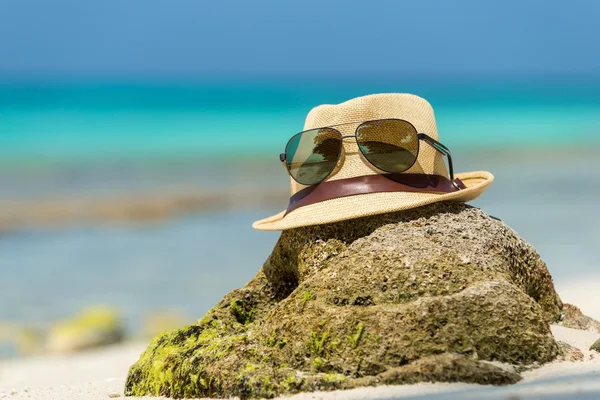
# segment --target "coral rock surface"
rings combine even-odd
[[[550,331],[549,323],[561,320],[563,306],[545,264],[535,250],[502,222],[473,207],[456,203],[439,203],[408,211],[368,217],[321,226],[293,229],[282,233],[272,253],[256,276],[245,286],[229,293],[196,324],[157,336],[130,371],[126,384],[126,395],[163,395],[173,397],[270,397],[302,391],[343,389],[369,385],[410,383],[428,381],[509,384],[521,379],[514,368],[500,368],[494,361],[520,366],[549,362],[562,353]]]

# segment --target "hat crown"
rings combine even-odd
[[[418,96],[404,93],[387,93],[385,94],[376,94],[359,97],[335,105],[327,104],[314,107],[308,114],[305,121],[304,130],[348,123],[390,118],[403,119],[413,124],[419,133],[425,133],[437,140],[438,136],[433,109],[428,101]],[[354,130],[356,126],[348,128]]]
[[[314,108],[307,115],[304,128],[306,130],[343,124],[348,124],[335,127],[344,135],[353,135],[360,122],[364,121],[393,118],[406,120],[416,127],[418,133],[424,133],[437,140],[438,136],[433,109],[427,100],[412,94],[389,93],[371,95],[355,98],[339,104],[331,105],[321,105]],[[340,164],[334,173],[325,180],[330,181],[368,175],[386,173],[378,169],[365,160],[359,150],[355,140],[345,139],[343,143],[343,156]],[[405,173],[435,174],[448,177],[445,164],[442,155],[430,146],[421,142],[417,162]],[[291,179],[291,190],[292,194],[306,187]]]

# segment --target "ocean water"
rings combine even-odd
[[[497,150],[528,150],[559,148],[561,152],[600,146],[600,82],[527,80],[489,81],[479,79],[429,80],[423,79],[382,78],[367,80],[259,80],[142,82],[94,81],[77,80],[44,82],[0,81],[0,198],[45,197],[60,193],[94,193],[129,188],[138,189],[168,183],[212,186],[238,179],[248,160],[265,162],[263,168],[280,168],[278,163],[271,163],[283,149],[290,136],[302,130],[305,116],[312,107],[320,104],[341,102],[360,95],[387,92],[410,92],[427,98],[434,107],[441,141],[455,152],[465,149],[488,149],[492,158]]]
[[[560,294],[600,319],[600,296],[595,288],[600,281],[600,257],[596,249],[600,241],[598,172],[600,168],[600,82],[421,82],[397,80],[382,82],[333,82],[319,81],[259,82],[153,82],[137,83],[103,82],[0,82],[0,200],[37,200],[85,194],[92,197],[108,193],[139,192],[148,188],[164,192],[175,186],[199,187],[207,191],[238,184],[287,190],[288,179],[276,158],[290,136],[302,129],[304,116],[313,105],[341,102],[358,95],[381,92],[411,92],[428,98],[434,107],[441,141],[452,149],[457,171],[490,170],[497,178],[491,188],[472,204],[503,220],[536,247],[548,265]],[[278,233],[253,231],[250,223],[284,209],[285,205],[256,205],[248,209],[197,213],[149,223],[75,223],[57,227],[33,226],[0,234],[0,321],[45,327],[91,304],[112,304],[123,312],[132,335],[139,331],[143,316],[155,310],[180,310],[194,321],[230,290],[245,284],[258,270],[275,244]],[[14,351],[0,345],[0,356]]]
[[[427,98],[435,108],[440,135],[452,147],[534,147],[555,145],[580,146],[584,143],[600,143],[597,133],[600,126],[600,82],[503,82],[489,83],[473,81],[421,82],[397,79],[383,82],[348,82],[314,81],[262,82],[242,81],[212,83],[208,82],[136,83],[102,82],[22,83],[0,82],[0,162],[26,161],[29,165],[49,160],[62,161],[122,160],[143,159],[150,156],[161,158],[181,157],[218,159],[228,156],[254,158],[279,153],[289,137],[302,129],[305,115],[313,106],[344,101],[360,95],[384,92],[409,92]]]

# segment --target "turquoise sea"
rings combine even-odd
[[[600,82],[509,79],[493,81],[473,79],[383,79],[375,80],[283,80],[149,81],[129,82],[113,80],[0,81],[0,204],[6,207],[19,202],[70,197],[169,190],[173,187],[196,187],[208,192],[237,184],[286,191],[288,180],[277,159],[288,138],[302,129],[306,113],[317,104],[341,102],[360,95],[384,92],[410,92],[427,98],[434,106],[441,141],[452,149],[457,171],[486,169],[496,174],[495,184],[473,204],[505,221],[538,249],[548,265],[561,295],[581,306],[587,312],[600,319],[600,297],[593,288],[600,282],[599,231],[600,186],[597,176],[600,165]],[[252,231],[251,222],[279,211],[286,205],[256,204],[249,208],[195,213],[153,223],[99,223],[87,221],[56,226],[32,226],[0,234],[0,325],[5,321],[43,327],[90,304],[108,303],[122,310],[132,334],[137,333],[142,316],[154,310],[182,310],[192,320],[198,318],[230,289],[242,285],[257,272],[275,243],[278,233]],[[0,344],[0,355],[12,354],[12,348]]]
[[[302,129],[305,115],[315,105],[341,102],[360,95],[387,92],[409,92],[426,98],[433,104],[442,141],[454,151],[484,149],[492,152],[557,148],[557,157],[562,158],[572,151],[600,145],[600,82],[520,79],[491,81],[482,79],[405,79],[337,80],[333,79],[255,80],[171,81],[66,80],[60,81],[0,81],[0,196],[42,196],[73,191],[77,193],[144,187],[148,185],[180,182],[188,184],[229,182],[248,166],[246,161],[264,161],[267,168],[280,168],[278,163],[270,164],[283,149],[288,138]]]
[[[100,161],[106,159],[142,159],[146,157],[180,157],[221,159],[230,156],[259,157],[279,152],[288,137],[302,129],[304,116],[314,105],[340,102],[361,95],[384,92],[405,92],[417,94],[428,99],[436,111],[439,129],[444,140],[454,147],[542,147],[560,145],[579,147],[600,143],[597,133],[600,125],[600,83],[578,82],[553,83],[545,81],[521,82],[435,81],[389,80],[382,82],[327,81],[306,79],[286,82],[240,81],[214,82],[126,83],[97,81],[33,82],[0,82],[0,158],[3,162],[88,161]]]

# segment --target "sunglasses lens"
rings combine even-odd
[[[341,149],[341,135],[337,130],[330,128],[321,128],[300,133],[291,138],[287,145],[285,150],[287,167],[290,174],[296,181],[304,185],[313,185],[322,181],[335,169]]]
[[[419,141],[417,132],[413,125],[405,121],[392,119],[385,120],[369,121],[360,125],[357,129],[357,142],[360,150],[368,161],[376,167],[381,170],[392,173],[399,173],[408,170],[415,162],[417,158],[419,147]]]

